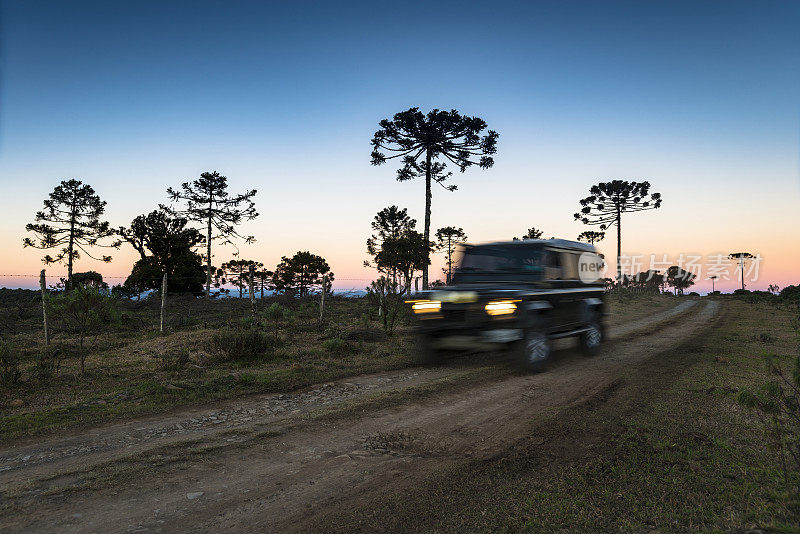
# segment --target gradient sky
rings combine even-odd
[[[227,175],[233,191],[257,187],[260,218],[241,229],[259,238],[241,254],[273,267],[282,256],[306,249],[328,258],[342,288],[363,288],[376,273],[361,266],[371,218],[381,208],[396,203],[423,221],[424,181],[395,182],[393,165],[369,166],[370,141],[379,120],[410,107],[454,109],[484,118],[500,135],[495,167],[455,175],[458,192],[434,191],[432,227],[462,226],[472,242],[507,239],[535,225],[549,236],[573,238],[585,228],[571,217],[593,182],[616,178],[649,180],[664,197],[663,208],[623,219],[623,249],[630,254],[713,254],[746,250],[764,256],[756,288],[800,282],[800,159],[800,4],[793,2],[600,2],[480,3],[142,2],[45,2],[5,0],[0,13],[0,174],[7,200],[0,213],[0,274],[32,274],[41,269],[41,251],[21,248],[25,225],[60,179],[77,178],[92,185],[108,204],[107,219],[116,227],[166,201],[165,189],[212,169]],[[128,275],[136,254],[125,246],[108,266],[82,258],[75,270],[97,269],[107,276]],[[600,247],[612,257],[617,243],[612,235]],[[230,249],[215,252],[215,263],[230,259]],[[32,284],[6,277],[0,285]],[[738,283],[722,281],[718,287],[729,291]],[[65,272],[62,266],[48,268],[53,275]]]

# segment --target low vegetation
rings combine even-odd
[[[137,301],[100,296],[96,290],[78,288],[47,299],[51,322],[51,344],[47,347],[41,327],[42,313],[38,292],[0,290],[0,404],[5,408],[0,416],[0,436],[4,439],[84,424],[163,411],[177,406],[261,392],[287,391],[345,376],[415,365],[413,340],[408,334],[408,312],[399,307],[394,311],[398,330],[386,332],[378,308],[371,300],[326,296],[324,314],[321,320],[319,295],[301,298],[281,296],[258,299],[254,317],[249,300],[230,298],[208,300],[191,296],[169,298],[165,334],[159,334],[159,295]],[[91,300],[93,307],[81,306]]]
[[[400,495],[387,493],[383,499],[341,517],[340,530],[351,528],[388,530],[574,532],[798,532],[800,498],[796,491],[800,473],[788,447],[796,446],[796,426],[788,420],[799,416],[796,395],[797,377],[793,365],[799,345],[793,329],[799,310],[776,299],[751,302],[741,297],[725,297],[720,318],[703,333],[672,352],[631,367],[597,397],[563,411],[511,446],[487,458],[467,458],[449,471],[439,472]],[[789,356],[772,360],[771,369],[763,364],[765,354]],[[781,362],[783,377],[774,373],[776,360]],[[784,430],[776,437],[775,416]]]

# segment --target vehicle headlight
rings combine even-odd
[[[441,311],[441,301],[433,300],[418,300],[416,301],[411,301],[413,310],[415,314],[434,313]]]
[[[514,314],[517,308],[516,302],[520,300],[503,300],[501,301],[491,301],[485,305],[485,311],[492,316]]]

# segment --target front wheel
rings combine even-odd
[[[603,331],[601,325],[596,321],[592,321],[586,325],[586,329],[580,336],[580,348],[582,353],[587,356],[593,356],[599,353],[603,340]]]
[[[551,353],[551,343],[545,332],[542,330],[531,328],[525,331],[524,338],[519,343],[517,351],[517,357],[520,364],[524,370],[531,372],[541,372],[545,370]]]

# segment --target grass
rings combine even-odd
[[[791,327],[792,313],[778,313],[770,305],[730,302],[725,319],[702,345],[687,347],[687,355],[694,362],[666,388],[656,392],[643,407],[619,422],[618,431],[603,449],[602,454],[568,466],[524,497],[523,508],[531,514],[523,523],[525,528],[537,529],[547,525],[568,525],[579,530],[727,530],[763,527],[779,530],[797,530],[798,502],[786,493],[775,456],[764,447],[761,429],[753,417],[738,405],[734,396],[740,389],[757,385],[766,380],[760,355],[764,349],[753,333],[766,330],[775,341],[772,349],[787,354],[797,350]]]
[[[21,350],[23,382],[14,387],[0,387],[0,440],[6,441],[55,431],[168,411],[178,407],[207,403],[249,394],[291,391],[317,383],[360,374],[397,369],[418,364],[407,316],[402,318],[394,337],[383,335],[377,316],[364,300],[336,298],[326,300],[326,322],[318,322],[318,304],[312,300],[301,301],[282,299],[280,303],[291,311],[291,317],[280,324],[278,341],[268,343],[263,356],[237,360],[214,349],[214,341],[221,333],[241,328],[250,316],[249,300],[229,299],[208,302],[200,299],[172,298],[168,310],[168,332],[164,335],[158,334],[158,301],[125,302],[121,308],[122,321],[111,330],[88,342],[87,375],[80,375],[73,339],[56,332],[53,341],[66,347],[70,357],[62,362],[58,375],[48,381],[37,378],[36,357],[42,349],[40,309],[33,292],[23,294],[11,293],[0,299],[0,330]],[[675,299],[667,296],[610,301],[611,322],[644,315],[675,305]],[[274,323],[267,321],[262,328],[271,339],[274,334]],[[267,299],[261,305],[262,310],[278,299]]]
[[[361,529],[461,531],[664,532],[727,531],[744,532],[754,528],[783,532],[800,532],[800,501],[787,491],[776,455],[764,445],[763,430],[754,416],[736,402],[737,392],[768,380],[761,355],[766,351],[795,355],[798,343],[791,325],[798,311],[734,299],[724,302],[724,314],[706,333],[671,353],[631,369],[608,390],[531,431],[531,435],[493,457],[467,461],[445,472],[436,472],[401,499],[395,494],[341,519],[336,527],[346,531],[350,520]]]

